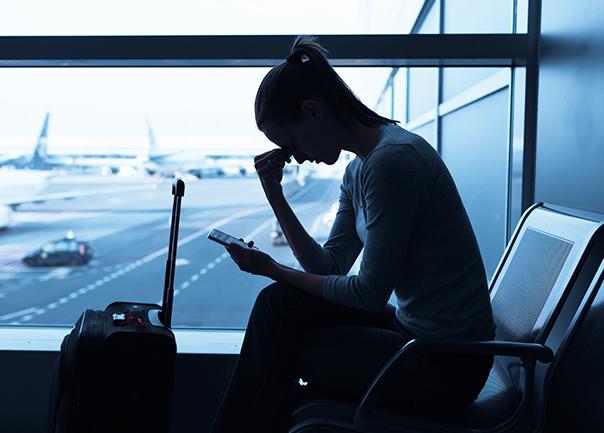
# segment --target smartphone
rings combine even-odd
[[[238,244],[238,245],[249,248],[248,244],[244,242],[233,236],[227,234],[221,231],[216,229],[212,229],[208,234],[207,238],[224,246],[227,246],[232,243]]]

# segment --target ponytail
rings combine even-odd
[[[327,60],[327,51],[318,41],[316,37],[298,35],[286,60],[272,68],[264,78],[257,92],[255,103],[256,122],[259,129],[269,120],[279,122],[295,121],[300,118],[302,114],[301,105],[304,100],[315,97],[324,101],[335,113],[342,122],[350,124],[357,122],[370,127],[397,122],[379,115],[362,103],[336,72]]]

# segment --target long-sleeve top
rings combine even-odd
[[[328,239],[323,246],[312,240],[296,257],[306,272],[328,275],[323,287],[323,296],[333,303],[376,312],[383,311],[394,289],[397,300],[396,318],[404,328],[419,337],[435,337],[465,339],[493,338],[494,326],[484,266],[473,230],[457,189],[447,168],[436,151],[422,138],[396,125],[382,126],[378,143],[365,158],[357,157],[349,163],[344,174],[337,213]],[[361,251],[362,259],[358,275],[347,275]]]

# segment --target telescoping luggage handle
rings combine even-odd
[[[173,304],[175,266],[177,250],[181,201],[185,191],[185,182],[181,179],[177,179],[172,186],[172,194],[174,195],[168,251],[168,255],[166,263],[165,282],[163,295],[162,308],[159,317],[163,325],[167,327],[171,327],[171,323]]]

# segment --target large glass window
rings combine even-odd
[[[331,0],[327,2],[319,0],[307,0],[302,4],[279,0],[226,0],[214,1],[180,0],[163,1],[157,0],[107,0],[100,2],[85,2],[77,0],[21,0],[10,2],[3,2],[0,6],[0,35],[188,35],[325,34],[393,34],[408,33],[424,0]]]
[[[511,232],[519,220],[522,183],[522,158],[523,152],[525,71],[521,68],[447,68],[411,68],[399,70],[392,80],[391,85],[382,93],[382,98],[393,98],[394,113],[405,113],[407,118],[401,125],[420,135],[441,152],[441,156],[451,171],[474,228],[489,277],[493,272]],[[406,91],[396,91],[404,86]]]
[[[514,4],[514,0],[444,0],[444,33],[511,33],[512,29],[512,21]]]
[[[255,126],[253,106],[256,90],[267,68],[13,68],[0,70],[0,184],[3,210],[12,220],[0,235],[0,325],[72,325],[85,308],[102,308],[116,300],[158,303],[162,294],[171,205],[170,187],[173,176],[183,176],[188,183],[183,205],[175,287],[174,326],[244,328],[257,292],[271,281],[240,272],[221,247],[205,238],[209,227],[216,227],[231,234],[254,240],[259,247],[287,266],[297,265],[265,199],[253,167],[253,156],[274,147]],[[335,166],[289,165],[283,183],[289,201],[308,231],[320,241],[327,236],[339,190],[342,172],[351,155],[345,154]],[[392,68],[341,68],[337,71],[367,105],[374,108]],[[76,191],[79,196],[66,201]]]
[[[441,127],[441,150],[443,159],[447,165],[457,185],[477,237],[487,272],[491,276],[503,252],[505,241],[507,202],[507,149],[509,101],[508,90],[504,89],[452,112],[443,117]]]
[[[256,241],[257,245],[285,265],[297,266],[269,209],[253,170],[252,156],[273,147],[254,125],[253,99],[266,68],[69,68],[0,68],[0,214],[0,242],[0,325],[71,325],[84,308],[101,308],[118,299],[157,303],[161,295],[171,196],[169,190],[173,176],[188,180],[181,225],[181,245],[177,264],[174,323],[176,327],[243,328],[258,290],[271,281],[239,272],[221,247],[204,239],[210,226]],[[489,275],[503,250],[505,234],[519,217],[521,192],[524,72],[502,68],[401,67],[395,75],[391,68],[339,68],[341,76],[368,106],[424,137],[438,150],[451,170],[472,221]],[[278,0],[202,2],[181,0],[171,2],[110,0],[93,5],[73,0],[40,1],[26,0],[0,5],[0,35],[163,35],[398,34],[411,32],[424,0],[339,0],[325,3],[311,0],[300,9]],[[526,0],[517,0],[517,18],[513,17],[514,1],[449,0],[432,2],[415,27],[416,33],[505,33],[526,30]],[[284,180],[286,195],[307,229],[320,242],[328,236],[342,172],[352,155],[345,153],[335,167],[289,165]]]

